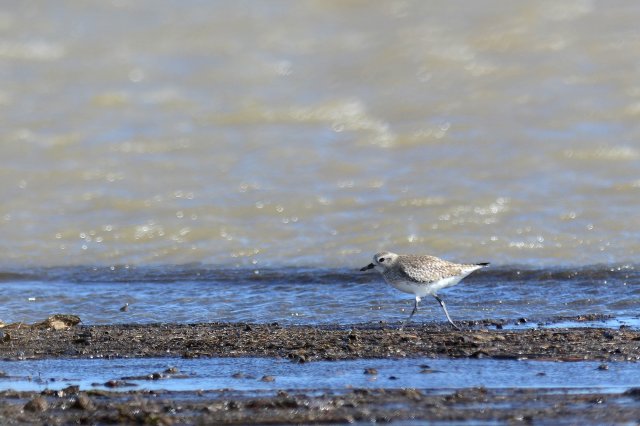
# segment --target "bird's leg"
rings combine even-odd
[[[418,311],[418,304],[421,299],[419,299],[421,298],[416,296],[414,303],[414,307],[408,319],[407,318],[407,322],[411,320],[412,316]]]
[[[454,324],[449,315],[447,311],[446,306],[444,302],[441,298],[436,295],[434,295],[434,297],[439,303],[441,307],[442,307],[449,322],[456,330],[460,330],[460,328],[455,324]]]
[[[412,317],[418,310],[418,304],[420,301],[421,300],[420,297],[416,296],[415,299],[414,303],[414,307],[408,319],[402,323],[401,328],[400,326],[400,331],[402,331],[403,327],[410,321]]]

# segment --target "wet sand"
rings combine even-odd
[[[276,357],[298,362],[368,358],[430,357],[557,360],[561,361],[637,361],[640,357],[640,332],[632,329],[560,328],[501,330],[498,322],[467,323],[467,330],[457,331],[444,324],[413,324],[400,331],[398,325],[372,324],[346,327],[334,326],[305,326],[283,327],[276,324],[213,323],[207,324],[77,325],[74,317],[53,317],[32,326],[13,324],[0,329],[0,357],[9,360],[60,358],[171,357]],[[0,416],[10,424],[39,423],[59,424],[76,423],[200,424],[292,424],[299,423],[409,420],[476,421],[521,421],[580,422],[586,424],[632,422],[640,418],[640,388],[608,393],[592,389],[585,393],[572,389],[499,389],[471,388],[436,392],[410,389],[347,389],[343,391],[311,390],[304,393],[290,393],[285,388],[276,394],[257,396],[228,391],[184,392],[138,390],[117,392],[100,390],[80,391],[76,385],[61,391],[26,392],[0,391]],[[571,378],[567,378],[567,386],[571,387]]]
[[[3,328],[0,338],[0,358],[10,360],[51,358],[142,357],[282,357],[298,362],[367,358],[434,357],[488,357],[498,359],[532,359],[570,361],[589,360],[616,361],[637,361],[640,357],[640,332],[632,329],[578,328],[552,328],[513,330],[502,330],[477,324],[475,328],[458,331],[444,324],[413,324],[399,331],[398,325],[363,325],[350,327],[312,326],[281,327],[277,324],[254,324],[232,323],[121,325],[68,326],[56,325],[57,330],[51,328],[50,320],[32,326],[11,325]]]

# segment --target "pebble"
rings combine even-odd
[[[25,404],[24,409],[25,411],[38,412],[42,412],[46,411],[49,407],[49,405],[45,398],[38,396],[36,396]]]
[[[624,392],[624,395],[630,396],[636,399],[640,399],[640,388],[638,387],[633,387]]]
[[[80,387],[77,385],[71,385],[64,388],[60,391],[58,391],[62,393],[62,396],[66,396],[78,394],[80,390]]]
[[[122,380],[109,380],[103,384],[104,386],[110,388],[121,387],[125,387],[138,386],[134,384],[126,382]]]
[[[71,408],[82,410],[93,410],[95,407],[92,400],[86,395],[84,394],[79,394],[72,405],[71,404]]]

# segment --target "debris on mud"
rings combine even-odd
[[[434,357],[555,360],[562,361],[593,360],[604,361],[637,361],[640,357],[640,332],[629,328],[614,329],[596,328],[532,328],[515,330],[476,328],[457,331],[445,325],[433,324],[413,325],[402,329],[379,326],[352,326],[347,329],[339,326],[293,326],[285,327],[275,324],[207,323],[203,324],[128,324],[59,327],[35,325],[4,329],[8,339],[0,340],[0,357],[6,359],[154,357],[235,357],[250,356],[287,358],[294,362],[367,358]],[[39,324],[61,322],[60,316],[54,316]]]

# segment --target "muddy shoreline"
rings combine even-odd
[[[101,325],[83,326],[72,316],[54,316],[34,325],[12,324],[0,329],[0,358],[12,361],[32,359],[178,357],[268,357],[288,359],[292,362],[408,357],[526,359],[564,361],[637,361],[640,357],[640,331],[630,329],[582,328],[536,328],[512,330],[500,329],[500,324],[491,321],[468,323],[463,331],[456,331],[444,324],[413,324],[400,331],[398,324],[366,324],[347,326],[281,326],[277,324],[219,323],[195,324]],[[600,389],[517,388],[509,389],[466,388],[434,391],[426,389],[313,389],[303,392],[281,389],[262,395],[224,390],[191,391],[111,390],[82,390],[76,385],[64,389],[30,392],[0,391],[0,417],[8,424],[281,424],[409,421],[482,422],[537,422],[557,424],[591,424],[636,422],[640,415],[640,388],[604,392]]]
[[[96,325],[71,325],[55,330],[44,322],[33,326],[10,326],[3,328],[0,338],[0,358],[9,360],[59,358],[196,357],[282,357],[297,362],[369,358],[432,357],[559,360],[564,361],[597,360],[604,361],[638,361],[640,357],[640,331],[625,328],[617,329],[595,328],[545,328],[505,330],[480,326],[472,329],[454,330],[443,324],[414,324],[400,330],[397,325],[355,325],[350,327],[336,326],[293,326],[283,327],[277,324],[217,323],[196,324]]]
[[[0,391],[0,415],[7,424],[150,424],[161,425],[184,424],[285,424],[377,422],[424,420],[452,422],[474,421],[479,422],[574,424],[608,424],[635,423],[640,416],[640,389],[635,388],[622,393],[582,393],[565,390],[517,389],[499,389],[472,388],[439,393],[431,393],[414,389],[352,389],[339,394],[329,393],[314,396],[303,393],[290,393],[283,390],[272,396],[246,397],[207,392],[134,391],[130,392],[81,391],[71,387],[63,391],[26,392]]]

